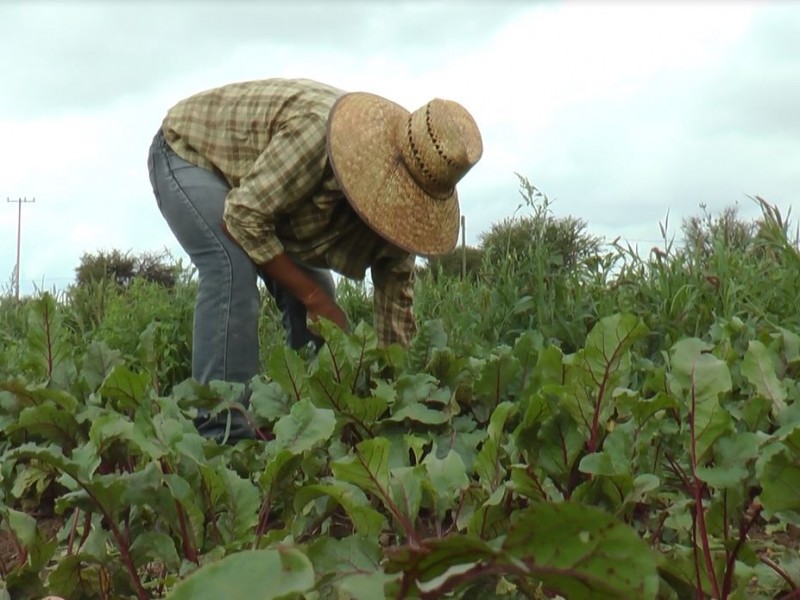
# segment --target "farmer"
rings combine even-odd
[[[148,164],[152,186],[160,212],[197,269],[199,280],[194,318],[192,377],[203,384],[215,380],[246,383],[259,371],[258,325],[260,301],[256,278],[260,276],[282,312],[287,344],[296,349],[318,340],[306,324],[323,316],[344,329],[347,317],[337,303],[330,269],[352,279],[363,279],[369,267],[374,289],[374,322],[381,345],[408,343],[415,329],[412,311],[415,255],[438,255],[454,249],[459,227],[459,208],[455,185],[480,158],[483,146],[478,128],[469,113],[456,102],[434,99],[413,113],[388,100],[370,93],[347,93],[324,84],[304,79],[271,79],[230,84],[189,97],[169,110],[151,145]],[[208,421],[199,427],[205,436],[218,437],[220,423]]]

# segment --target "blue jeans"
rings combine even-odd
[[[199,278],[193,329],[192,377],[201,383],[217,380],[246,383],[260,371],[258,328],[261,301],[257,285],[258,268],[246,253],[222,231],[223,208],[230,186],[221,175],[185,161],[172,151],[159,129],[150,149],[148,164],[151,182],[160,211],[180,244],[196,267]],[[320,342],[307,328],[305,306],[275,281],[262,276],[267,288],[281,311],[287,344],[294,348],[304,347],[309,341]],[[335,287],[330,271],[310,267],[294,261],[333,298]]]

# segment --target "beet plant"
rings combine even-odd
[[[535,330],[525,331],[512,343],[467,356],[451,349],[440,321],[425,321],[410,348],[379,348],[374,332],[363,323],[347,334],[323,322],[326,344],[315,357],[276,346],[264,357],[270,376],[254,378],[249,408],[236,404],[242,387],[218,382],[203,387],[187,379],[163,395],[158,383],[158,360],[132,362],[100,341],[75,345],[53,299],[46,294],[27,305],[27,339],[9,357],[0,380],[0,531],[13,551],[2,554],[0,597],[27,600],[54,593],[69,599],[340,598],[756,598],[797,598],[800,575],[796,536],[800,508],[800,333],[780,326],[720,318],[702,338],[687,337],[650,354],[651,332],[638,315],[620,313],[600,319],[577,352],[566,353]],[[191,420],[199,408],[243,411],[265,438],[223,446],[200,437]],[[142,335],[137,356],[148,357],[152,336]],[[56,532],[44,531],[46,519],[58,523]]]

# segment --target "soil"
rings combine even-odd
[[[759,551],[763,548],[771,546],[793,550],[800,552],[800,527],[789,525],[786,532],[778,532],[769,534],[757,526],[749,534],[748,538]]]
[[[19,558],[17,548],[14,540],[10,533],[0,530],[0,575],[5,576],[5,574],[13,569]],[[39,519],[38,523],[39,531],[47,540],[52,539],[63,525],[63,518],[59,516],[47,516]]]

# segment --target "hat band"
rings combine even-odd
[[[407,130],[408,146],[416,168],[408,169],[412,176],[419,185],[431,196],[438,199],[447,199],[452,196],[455,186],[437,177],[431,169],[426,165],[419,147],[414,139],[413,128],[413,114],[407,118]],[[439,155],[448,165],[455,166],[454,162],[448,157],[444,153],[432,130],[430,119],[430,102],[426,107],[426,129],[431,142]],[[420,181],[420,174],[425,181]]]

